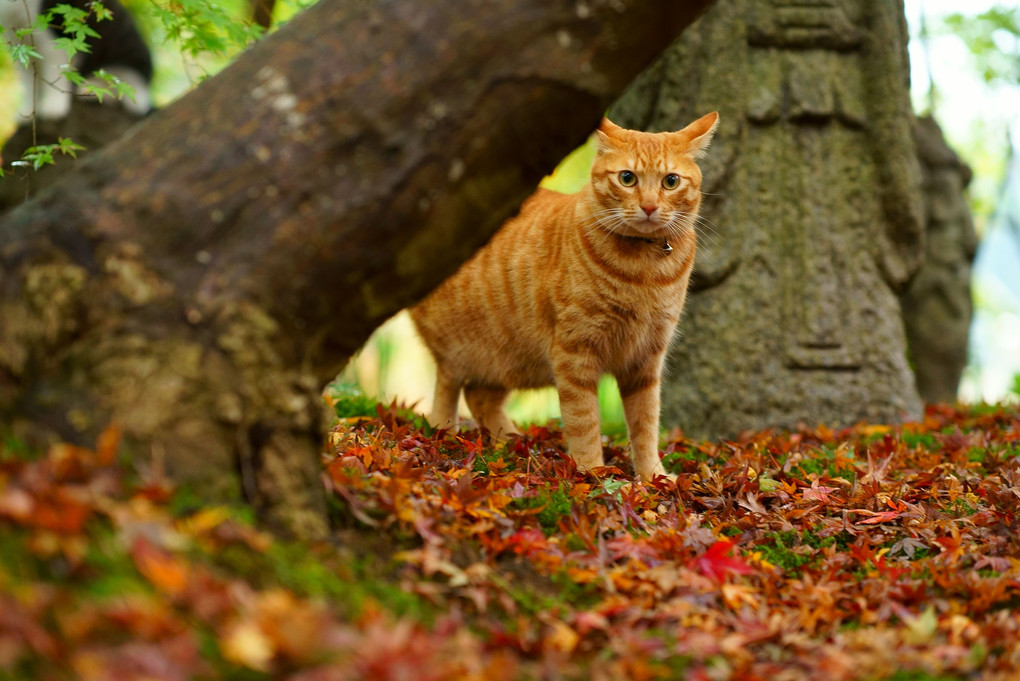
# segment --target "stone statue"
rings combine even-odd
[[[952,402],[956,400],[960,378],[967,361],[967,345],[972,312],[970,280],[972,264],[977,246],[977,239],[964,191],[971,180],[971,170],[947,145],[934,118],[924,117],[915,122],[915,138],[922,170],[927,248],[926,260],[901,298],[910,354],[921,397],[927,402]]]
[[[721,124],[705,166],[705,204],[692,294],[671,359],[671,380],[663,387],[664,424],[680,425],[689,436],[724,437],[750,429],[896,421],[920,416],[921,405],[906,356],[906,343],[897,295],[924,257],[919,174],[912,133],[903,2],[881,0],[719,0],[621,99],[610,114],[622,125],[653,130],[667,130],[706,107],[721,111]]]

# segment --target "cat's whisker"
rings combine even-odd
[[[610,222],[602,223],[596,222],[586,226],[586,229],[589,235],[606,234],[612,234],[617,233],[622,224],[621,222]]]
[[[591,227],[598,226],[611,233],[615,233],[620,228],[626,225],[628,221],[623,209],[619,208],[612,208],[593,213],[594,221]]]
[[[683,213],[676,216],[673,221],[674,226],[681,228],[685,231],[693,231],[698,237],[714,247],[719,247],[719,243],[715,237],[719,234],[710,228],[706,230],[698,228],[705,225],[699,225],[700,220],[696,216],[694,217]]]
[[[704,223],[697,226],[696,230],[698,234],[715,244],[716,238],[723,238],[718,231],[707,224]]]
[[[677,211],[672,214],[668,223],[673,227],[687,231],[696,232],[696,226],[691,217],[690,214],[682,211]]]
[[[706,217],[700,215],[696,217],[696,221],[701,225],[709,229],[715,233],[718,233],[717,229],[718,227],[713,221]]]
[[[720,236],[716,225],[709,219],[699,215],[691,216],[684,214],[686,220],[690,220],[690,227],[700,234],[706,235],[711,234],[711,235]]]

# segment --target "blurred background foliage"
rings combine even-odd
[[[993,3],[986,0],[975,0],[962,12],[960,3],[950,0],[906,0],[907,15],[911,33],[912,94],[917,114],[933,114],[944,130],[950,144],[974,170],[974,179],[970,187],[970,197],[977,233],[983,236],[1000,200],[1013,144],[1017,133],[1010,130],[1017,125],[1020,111],[1020,9],[1013,3]]]
[[[223,68],[240,52],[259,37],[261,29],[248,21],[251,11],[251,0],[124,0],[120,0],[131,12],[152,52],[155,69],[152,85],[153,100],[158,108],[164,106]],[[8,138],[17,125],[16,112],[21,96],[20,87],[7,50],[0,50],[0,140]],[[283,24],[303,8],[312,5],[314,0],[278,0],[274,12],[274,28]]]
[[[907,16],[911,32],[912,89],[916,111],[935,115],[951,145],[975,173],[968,192],[976,230],[981,241],[971,281],[974,310],[969,349],[969,363],[960,385],[960,397],[966,401],[1020,400],[1020,165],[1016,150],[1020,144],[1020,7],[1014,2],[974,0],[965,4],[952,0],[906,0]]]
[[[905,0],[911,36],[912,92],[917,113],[933,113],[943,126],[947,139],[974,171],[970,200],[979,236],[985,234],[1004,198],[1007,169],[1020,132],[1020,10],[1012,3],[973,0],[965,8],[954,0]],[[258,37],[259,30],[246,22],[252,10],[248,0],[125,0],[153,49],[156,68],[152,92],[157,106],[163,106],[226,66],[234,56]],[[408,404],[423,412],[429,409],[435,368],[404,312],[382,326],[334,384],[334,390]],[[960,396],[973,400],[1020,399],[1020,375],[1005,377],[1005,389],[990,392],[982,390],[982,372],[1020,371],[1020,303],[987,290],[976,275],[974,288],[977,311],[993,321],[984,332],[993,334],[991,359],[976,356],[965,376]],[[557,191],[574,192],[584,184],[595,149],[592,140],[562,162],[542,184]],[[517,393],[508,408],[517,422],[543,422],[559,414],[553,389]],[[9,136],[15,127],[15,114],[20,95],[17,80],[5,51],[0,52],[0,139]],[[607,431],[623,431],[622,409],[613,379],[606,377],[599,391]],[[309,0],[278,0],[274,14],[274,29],[313,2]]]

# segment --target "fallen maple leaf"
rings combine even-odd
[[[178,596],[186,590],[188,585],[189,571],[187,566],[170,553],[161,549],[144,537],[139,537],[134,543],[131,550],[131,554],[137,568],[158,590],[171,596]]]
[[[854,510],[853,512],[861,513],[870,515],[872,516],[859,522],[859,524],[877,524],[891,521],[901,516],[901,511],[873,512],[861,509],[859,510]]]
[[[548,630],[544,638],[545,646],[547,650],[552,650],[564,654],[571,654],[577,646],[580,640],[579,634],[567,624],[560,620],[549,617],[547,620]]]
[[[225,659],[257,671],[268,672],[275,652],[272,640],[262,632],[261,628],[254,621],[246,620],[237,623],[226,631],[219,641],[220,649]]]
[[[818,501],[824,504],[833,504],[838,503],[830,497],[830,494],[839,491],[839,488],[820,485],[816,479],[809,489],[805,489],[802,494],[802,499],[806,501]]]
[[[694,559],[694,564],[704,575],[718,582],[723,582],[727,574],[752,574],[755,570],[740,557],[733,557],[729,555],[735,546],[733,542],[725,540],[719,540],[707,549],[705,553]]]

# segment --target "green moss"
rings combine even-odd
[[[816,558],[811,554],[794,550],[803,544],[795,531],[774,532],[766,536],[763,542],[755,545],[754,550],[760,552],[766,561],[788,573],[799,575],[801,568],[813,562]]]
[[[953,675],[932,675],[920,670],[900,670],[890,676],[881,678],[874,681],[962,681],[965,677]]]
[[[601,602],[603,595],[600,588],[592,584],[580,583],[573,579],[564,571],[545,576],[535,571],[531,566],[521,563],[515,563],[512,574],[508,575],[509,581],[503,582],[499,577],[495,580],[504,591],[509,594],[514,602],[522,612],[533,615],[543,612],[555,612],[559,610],[571,610],[580,611],[592,608]]]
[[[329,384],[325,393],[332,399],[334,410],[338,418],[349,418],[361,416],[376,416],[377,412],[378,401],[365,395],[360,387],[351,383],[338,382]]]
[[[11,461],[15,460],[30,461],[39,459],[44,453],[30,447],[19,438],[11,433],[0,430],[0,461]]]
[[[807,531],[802,534],[800,538],[803,544],[816,548],[824,548],[835,545],[841,551],[845,551],[855,542],[856,538],[848,532],[842,531],[836,534],[823,537],[812,531]]]
[[[538,488],[535,495],[517,498],[512,501],[511,507],[519,510],[534,509],[542,509],[537,513],[536,517],[544,532],[549,535],[557,531],[560,519],[569,515],[571,509],[572,501],[569,495],[564,489],[562,483],[555,488],[547,486]]]
[[[128,554],[121,538],[117,536],[113,529],[103,524],[95,523],[90,534],[85,563],[87,567],[85,578],[78,576],[76,586],[81,588],[91,597],[100,598],[119,598],[132,593],[152,593],[152,587],[138,572],[132,559]]]
[[[822,537],[812,531],[799,533],[795,531],[773,532],[765,536],[762,542],[754,546],[754,550],[760,552],[766,561],[795,576],[799,575],[803,568],[811,566],[819,560],[818,550],[835,545],[844,551],[853,543],[853,537],[845,532],[833,535]]]
[[[852,467],[836,465],[836,457],[835,450],[829,447],[824,447],[812,451],[809,456],[801,459],[793,465],[791,473],[796,476],[806,478],[812,475],[817,476],[826,476],[830,478],[840,478],[852,481],[856,478],[857,473]],[[843,461],[848,457],[844,456]]]
[[[257,551],[243,543],[226,544],[213,552],[196,553],[193,560],[209,562],[226,574],[242,578],[257,589],[284,587],[299,596],[330,601],[336,611],[351,617],[357,616],[368,602],[379,603],[392,612],[408,615],[423,622],[434,621],[435,611],[424,600],[399,588],[400,563],[392,559],[392,555],[401,548],[408,548],[412,545],[386,533],[352,533],[352,539],[339,550],[327,544],[314,546],[276,540],[264,551]]]
[[[662,460],[664,466],[667,471],[675,473],[687,471],[691,468],[691,464],[704,462],[712,465],[715,461],[715,457],[700,450],[697,447],[682,443],[676,445],[673,451],[666,454]]]
[[[929,432],[919,433],[903,432],[901,438],[904,444],[910,448],[920,447],[928,450],[935,449],[937,445],[934,434]]]
[[[970,505],[966,499],[959,497],[951,502],[950,502],[945,505],[945,510],[956,515],[958,517],[964,517],[972,515],[977,512],[977,508]]]
[[[475,473],[486,475],[491,474],[491,469],[490,464],[497,462],[502,458],[504,463],[503,467],[498,470],[504,472],[515,470],[516,468],[513,457],[507,457],[504,448],[495,449],[490,446],[485,446],[476,456],[473,463],[472,469]]]

